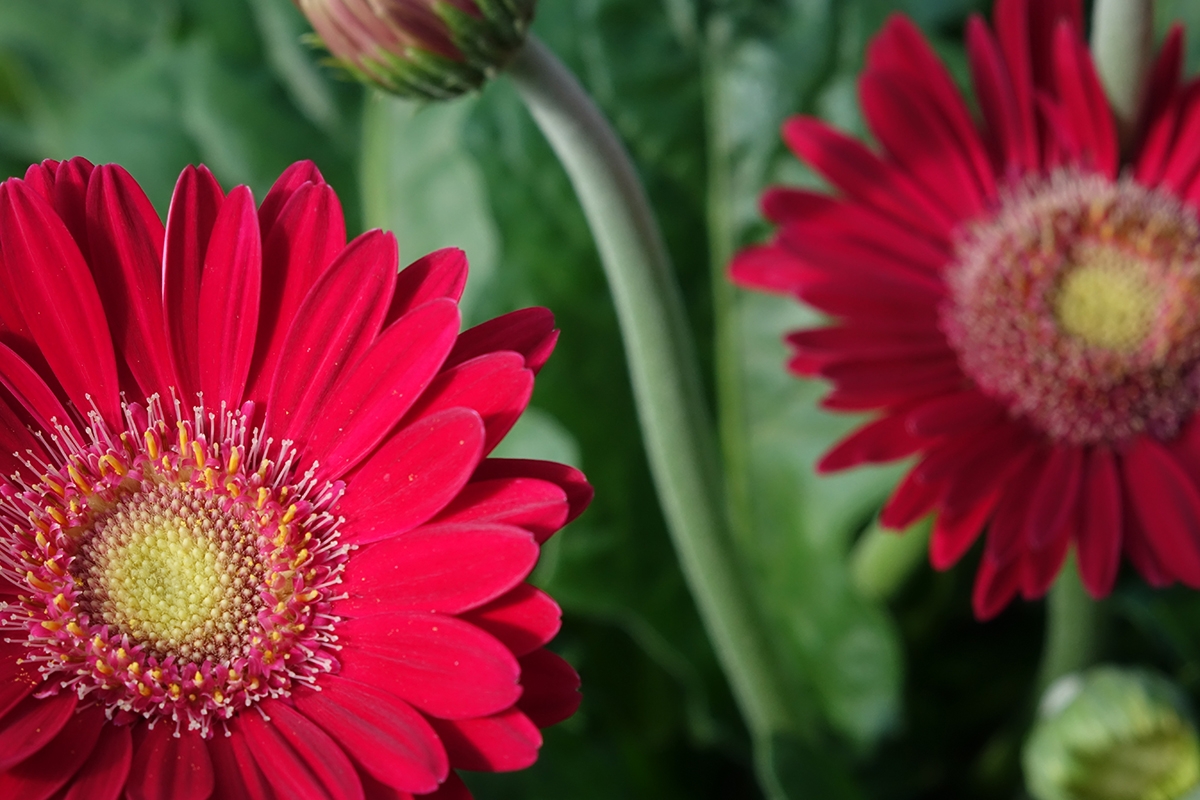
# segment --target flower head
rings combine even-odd
[[[311,22],[318,36],[343,68],[362,80],[399,95],[442,100],[480,87],[508,62],[524,41],[536,7],[536,0],[294,0]]]
[[[1044,594],[1073,547],[1086,588],[1097,598],[1111,591],[1123,552],[1150,583],[1200,585],[1200,296],[1200,160],[1194,123],[1200,113],[1196,84],[1181,83],[1182,30],[1172,30],[1151,72],[1137,145],[1128,160],[1121,160],[1113,117],[1083,39],[1080,0],[998,0],[992,28],[975,16],[966,29],[969,63],[980,114],[975,120],[947,72],[911,21],[894,16],[870,47],[860,89],[865,118],[881,149],[874,151],[810,117],[787,122],[783,135],[796,154],[832,183],[835,195],[781,188],[767,191],[762,207],[780,229],[774,243],[742,252],[731,265],[733,279],[745,285],[791,294],[836,319],[832,326],[791,333],[794,372],[833,381],[824,405],[833,410],[874,412],[877,417],[832,449],[818,466],[825,471],[913,456],[919,459],[883,509],[883,523],[898,529],[936,511],[930,558],[938,569],[955,563],[986,528],[987,539],[974,597],[977,615],[994,616],[1019,592],[1029,599]]]
[[[398,272],[395,238],[374,230],[347,243],[338,198],[310,163],[290,167],[257,208],[246,186],[225,193],[205,168],[187,168],[178,181],[165,228],[137,184],[119,167],[75,159],[32,166],[24,178],[0,185],[0,379],[0,612],[0,773],[12,796],[49,796],[62,789],[87,798],[330,797],[466,796],[454,769],[508,770],[534,762],[542,728],[574,713],[579,679],[564,661],[544,648],[560,624],[555,602],[525,582],[543,541],[586,507],[592,492],[581,474],[560,464],[486,457],[522,412],[557,335],[549,311],[528,308],[460,333],[457,303],[467,272],[461,251],[438,251]]]

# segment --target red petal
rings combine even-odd
[[[921,449],[924,441],[911,434],[906,423],[907,415],[903,413],[893,413],[876,420],[862,427],[836,445],[821,458],[816,467],[818,473],[825,474],[868,463],[884,463],[909,456]]]
[[[94,404],[111,426],[121,427],[116,361],[104,311],[92,277],[76,245],[59,218],[39,195],[21,181],[10,180],[0,186],[0,229],[4,229],[3,260],[10,285],[21,288],[13,294],[34,339],[66,393],[78,408],[87,411]]]
[[[985,554],[977,575],[973,595],[973,607],[977,618],[983,622],[998,615],[1016,594],[1020,587],[1022,567],[1022,559],[1015,559],[1002,566],[999,565]]]
[[[571,717],[578,708],[581,698],[579,691],[580,680],[574,669],[561,657],[547,649],[539,649],[522,657],[520,661],[522,694],[516,706],[540,728],[545,728]]]
[[[51,193],[47,197],[75,240],[86,262],[91,264],[95,249],[90,245],[87,216],[87,199],[89,183],[95,168],[91,162],[81,157],[75,157],[55,165]]]
[[[133,758],[131,726],[108,726],[103,732],[87,760],[74,776],[65,794],[60,800],[117,800],[125,789]]]
[[[264,240],[270,235],[271,231],[285,206],[295,192],[306,183],[323,184],[325,179],[312,161],[300,161],[292,164],[282,173],[265,196],[260,208],[258,217]]]
[[[0,772],[8,770],[40,750],[55,738],[72,717],[78,701],[74,693],[65,693],[44,699],[29,695],[19,702],[0,719]]]
[[[126,171],[117,165],[107,165],[96,168],[88,185],[87,202],[87,219],[91,266],[116,346],[145,398],[155,394],[169,399],[171,388],[178,386],[172,352],[167,339],[162,303],[163,224],[142,189]]]
[[[526,368],[524,358],[513,352],[496,352],[477,357],[447,370],[438,375],[410,412],[410,418],[416,418],[454,407],[472,408],[482,416],[486,431],[484,454],[490,452],[511,429],[526,407],[533,392],[534,380],[533,372]]]
[[[525,357],[527,367],[536,373],[549,357],[557,340],[553,314],[546,308],[527,308],[503,315],[469,329],[461,334],[455,347],[445,365],[447,369],[478,356],[493,352],[509,350],[517,352]]]
[[[217,733],[207,743],[215,774],[213,797],[219,800],[274,800],[275,796],[265,776],[256,763],[242,736],[227,736]]]
[[[243,736],[260,769],[268,778],[277,795],[296,800],[363,800],[364,793],[352,763],[337,743],[311,721],[287,705],[276,700],[266,700],[260,706],[270,719],[266,721],[257,713],[245,713],[237,716],[233,725],[234,734]]]
[[[1033,550],[1043,549],[1056,538],[1063,527],[1068,524],[1075,507],[1083,471],[1083,450],[1078,446],[1068,444],[1056,446],[1052,449],[1036,483],[1026,517],[1024,538]]]
[[[488,717],[460,720],[432,720],[455,768],[477,771],[502,772],[524,769],[536,762],[542,739],[539,729],[522,712],[511,710]]]
[[[469,482],[433,521],[440,523],[477,522],[515,525],[530,531],[540,544],[566,524],[569,508],[566,492],[558,485],[547,481],[528,478],[513,478]]]
[[[55,422],[74,432],[75,426],[70,416],[58,398],[33,367],[26,362],[14,351],[0,343],[0,381],[12,394],[41,430],[51,432],[55,430]]]
[[[907,415],[909,429],[917,436],[931,438],[946,435],[959,435],[995,422],[1005,416],[1005,409],[994,401],[971,388],[963,392],[937,398],[921,405]]]
[[[160,723],[148,732],[135,753],[125,792],[128,800],[208,800],[212,793],[215,781],[212,763],[203,738],[197,732],[183,731],[177,738],[173,725]]]
[[[385,323],[389,325],[417,307],[437,298],[447,298],[457,303],[461,297],[466,282],[468,270],[466,254],[458,248],[445,248],[421,257],[400,272]]]
[[[351,242],[318,280],[303,302],[287,335],[283,351],[286,356],[272,383],[267,406],[267,418],[284,437],[297,441],[306,441],[330,393],[345,368],[357,362],[379,334],[395,280],[398,256],[395,237],[380,231],[370,231]]]
[[[540,460],[489,458],[481,462],[472,478],[472,482],[503,478],[533,478],[557,484],[566,493],[570,509],[566,522],[569,523],[579,516],[588,506],[595,492],[579,470],[564,464]]]
[[[538,558],[539,548],[528,531],[513,526],[477,524],[426,526],[357,551],[347,564],[342,586],[350,597],[337,603],[335,614],[349,616],[409,610],[458,614],[493,600],[519,584],[531,571]]]
[[[509,650],[492,637],[475,627],[452,617],[413,613],[391,613],[345,620],[339,628],[339,637],[346,647],[341,653],[342,677],[379,687],[400,697],[432,716],[456,719],[490,715],[510,707],[521,694],[518,663]]]
[[[81,712],[64,726],[57,736],[35,754],[6,772],[0,773],[0,797],[15,798],[22,800],[44,800],[50,797],[68,782],[89,758],[105,725],[104,711],[97,705]]]
[[[987,128],[995,143],[996,161],[1011,174],[1025,174],[1039,170],[1040,163],[1035,130],[1032,126],[1032,116],[1022,112],[998,43],[981,18],[974,16],[967,23],[967,47],[973,81]]]
[[[1200,587],[1200,495],[1191,479],[1161,445],[1148,437],[1142,436],[1137,438],[1123,458],[1122,466],[1130,502],[1160,563],[1167,566],[1182,582],[1194,588]]]
[[[366,544],[403,533],[424,522],[440,511],[457,495],[479,462],[484,438],[483,422],[473,410],[457,408],[445,411],[412,424],[387,441],[351,478],[337,509],[347,519],[342,528],[343,541],[354,544]]]
[[[918,479],[914,469],[900,483],[884,506],[880,514],[880,521],[883,526],[895,530],[904,530],[933,510],[942,488],[941,484],[930,484]]]
[[[217,216],[206,253],[200,288],[200,319],[204,321],[199,336],[199,384],[209,410],[219,409],[222,401],[234,408],[241,406],[253,352],[260,300],[262,260],[261,241],[252,194],[246,186],[234,187],[225,199]]]
[[[952,513],[944,511],[938,514],[934,524],[930,544],[930,560],[933,567],[938,570],[947,570],[959,560],[977,539],[984,525],[991,516],[999,496],[999,491],[995,491],[981,502],[975,504],[962,513]]]
[[[1029,549],[1027,521],[1029,515],[1031,498],[1037,489],[1037,480],[1044,468],[1045,451],[1040,449],[1028,461],[1022,460],[1017,472],[1008,481],[1000,497],[995,515],[990,526],[984,555],[998,566],[1021,561],[1021,555]]]
[[[176,184],[168,211],[163,256],[163,281],[162,300],[168,337],[174,353],[177,374],[182,384],[180,388],[185,404],[195,404],[194,395],[200,384],[200,296],[203,266],[214,224],[224,199],[224,193],[208,169],[189,165],[183,170]]]
[[[456,341],[460,319],[457,306],[451,301],[443,298],[426,304],[403,317],[385,331],[355,365],[346,371],[314,425],[309,442],[309,454],[321,464],[321,473],[332,479],[340,477],[378,445],[426,390]]]
[[[1055,33],[1054,57],[1058,90],[1073,138],[1081,144],[1091,163],[1085,164],[1112,178],[1116,176],[1119,158],[1115,122],[1087,48],[1071,25],[1065,21],[1060,22]]]
[[[399,790],[417,793],[434,791],[448,774],[449,760],[437,734],[423,716],[401,700],[381,690],[334,676],[326,676],[322,681],[322,692],[300,691],[293,696],[296,709],[329,733],[367,772],[380,781]]]
[[[419,796],[425,800],[473,800],[473,796],[459,776],[452,771],[446,780],[436,792]]]
[[[346,246],[346,234],[341,205],[332,188],[324,184],[303,184],[291,195],[268,235],[264,232],[263,269],[263,289],[255,350],[247,396],[254,398],[265,398],[275,378],[281,359],[285,358],[285,342],[299,309],[313,287]]]
[[[1107,447],[1097,446],[1091,449],[1085,468],[1084,481],[1081,492],[1083,519],[1081,527],[1076,531],[1076,547],[1082,581],[1093,598],[1100,599],[1110,592],[1115,582],[1119,567],[1122,539],[1122,489],[1114,455]]]
[[[561,626],[561,610],[555,601],[542,591],[526,583],[522,583],[508,593],[486,605],[464,614],[462,618],[496,637],[518,657],[523,656],[545,645],[554,638]]]

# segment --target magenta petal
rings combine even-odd
[[[250,752],[243,737],[217,733],[207,743],[215,774],[213,797],[222,800],[272,800],[276,796]]]
[[[451,772],[446,780],[436,792],[418,796],[424,800],[473,800],[473,796],[457,773]]]
[[[1163,446],[1146,436],[1140,436],[1124,456],[1122,464],[1129,500],[1146,533],[1148,542],[1158,559],[1185,584],[1194,588],[1200,587],[1200,492],[1193,481]]]
[[[440,523],[487,522],[514,525],[530,531],[539,543],[546,540],[566,523],[569,507],[566,494],[560,486],[551,482],[529,478],[511,478],[469,482],[435,520]]]
[[[91,252],[91,265],[117,349],[128,366],[144,398],[156,393],[165,398],[170,397],[170,389],[178,385],[171,350],[166,334],[161,295],[164,227],[148,198],[129,173],[115,164],[96,168],[88,187],[87,202],[88,241]]]
[[[579,676],[567,662],[556,654],[543,648],[534,651],[520,658],[522,695],[516,706],[540,728],[545,728],[567,719],[575,713],[581,701]]]
[[[379,333],[395,282],[398,254],[394,236],[375,230],[362,235],[349,244],[312,288],[302,304],[286,337],[283,351],[286,356],[273,380],[267,403],[267,420],[286,438],[305,443],[314,424],[323,411],[323,405],[344,369],[358,361]]]
[[[241,405],[253,353],[260,301],[262,256],[259,228],[252,194],[246,186],[240,186],[233,189],[225,199],[215,221],[206,255],[200,288],[200,319],[206,323],[201,326],[199,340],[199,385],[209,409],[219,408],[222,401],[235,408]]]
[[[305,160],[293,163],[280,175],[266,195],[259,210],[259,220],[264,239],[269,235],[282,210],[295,192],[306,183],[323,184],[325,180],[313,162]]]
[[[67,783],[89,758],[106,723],[103,710],[97,705],[80,712],[64,726],[57,736],[39,751],[8,771],[0,774],[0,797],[15,798],[22,800],[46,800]]]
[[[56,737],[71,718],[79,701],[73,693],[65,693],[41,700],[31,695],[26,697],[18,703],[0,719],[0,772],[10,769],[38,751]]]
[[[462,333],[446,364],[447,368],[488,353],[509,350],[520,353],[526,359],[526,366],[536,373],[549,357],[557,340],[553,314],[546,308],[527,308],[503,315],[476,326]]]
[[[94,251],[90,244],[87,217],[87,198],[90,181],[95,169],[91,162],[81,157],[75,157],[55,165],[51,194],[48,198],[59,216],[67,227],[79,247],[84,259],[90,264]]]
[[[429,519],[448,504],[464,485],[479,462],[484,436],[483,422],[474,411],[459,408],[445,411],[412,424],[387,441],[351,478],[337,509],[346,519],[342,527],[343,541],[354,544],[366,544],[405,532]]]
[[[449,761],[436,732],[422,715],[398,698],[378,689],[334,676],[322,678],[322,692],[302,691],[293,696],[296,708],[337,740],[369,774],[381,782],[396,789],[416,793],[434,791],[448,773]]]
[[[309,441],[309,454],[320,463],[323,476],[338,478],[362,459],[383,440],[430,384],[456,340],[460,319],[457,306],[447,298],[428,303],[406,315],[384,331],[355,365],[346,371],[315,423]]]
[[[65,794],[59,800],[116,800],[123,792],[132,762],[133,750],[130,726],[108,726],[104,730],[87,760],[74,776]]]
[[[174,725],[160,723],[146,734],[137,749],[130,769],[126,790],[127,800],[208,800],[214,788],[214,775],[212,763],[205,742],[197,732],[185,730],[176,738]]]
[[[542,591],[526,583],[522,583],[511,591],[491,602],[462,615],[463,619],[479,627],[497,638],[517,656],[523,656],[543,646],[553,639],[561,627],[561,610],[556,602]]]
[[[508,649],[495,639],[472,625],[449,616],[414,613],[389,613],[345,620],[339,628],[339,637],[346,647],[341,653],[342,677],[382,688],[398,696],[430,715],[456,719],[491,715],[510,707],[521,694],[517,661]]]
[[[467,261],[465,253],[457,248],[446,248],[426,255],[412,263],[400,272],[385,323],[388,326],[405,314],[423,304],[437,298],[447,298],[457,303],[461,296],[467,279]]]
[[[1116,459],[1108,447],[1096,446],[1091,451],[1085,467],[1084,484],[1081,492],[1082,524],[1076,533],[1076,546],[1082,582],[1093,598],[1098,599],[1107,595],[1113,587],[1119,570],[1122,536],[1123,498]]]
[[[268,235],[264,229],[263,272],[263,289],[257,340],[247,395],[252,398],[266,398],[284,352],[285,340],[302,303],[318,279],[323,275],[346,245],[346,234],[341,205],[332,188],[324,184],[303,184],[291,195]]]
[[[200,385],[200,297],[203,268],[212,231],[225,196],[216,180],[205,166],[189,166],[180,174],[169,206],[163,250],[163,277],[162,300],[168,337],[174,354],[177,374],[185,403],[193,405]]]
[[[477,357],[439,374],[410,413],[415,417],[457,406],[472,408],[482,416],[487,434],[483,452],[490,452],[510,430],[526,407],[533,392],[534,380],[533,372],[526,368],[524,358],[516,352],[496,352]]]
[[[500,596],[518,584],[529,574],[537,560],[539,549],[529,532],[517,527],[474,523],[455,525],[425,526],[356,551],[347,564],[342,587],[350,596],[336,604],[334,614],[353,616],[408,610],[457,614],[484,604]]]
[[[573,521],[586,509],[594,495],[594,491],[582,473],[578,469],[561,463],[529,459],[511,459],[489,458],[481,462],[472,478],[472,482],[503,478],[533,478],[557,484],[566,494],[569,506],[569,512],[564,524]]]
[[[363,800],[364,794],[353,765],[340,747],[313,722],[286,704],[275,700],[267,700],[260,705],[269,718],[269,722],[254,712],[237,716],[234,728],[239,729],[256,761],[278,795],[289,800]]]
[[[996,617],[1014,597],[1020,587],[1023,566],[1021,558],[1013,559],[1002,566],[985,554],[976,577],[972,600],[974,613],[981,622]]]
[[[21,287],[13,294],[34,339],[70,399],[81,409],[90,409],[93,402],[110,425],[121,427],[116,364],[111,335],[96,286],[79,250],[60,219],[40,196],[21,181],[11,180],[0,186],[0,227],[6,232],[2,243],[4,264],[10,285]]]
[[[487,717],[459,720],[431,720],[445,747],[455,768],[477,771],[502,772],[524,769],[536,762],[542,739],[539,729],[521,712],[511,709],[499,714]]]
[[[6,345],[0,344],[0,382],[7,388],[43,431],[55,431],[55,421],[70,431],[75,431],[75,425],[61,402],[37,371]]]

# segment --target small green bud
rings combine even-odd
[[[1164,677],[1142,670],[1099,667],[1084,673],[1065,676],[1051,686],[1043,698],[1040,717],[1024,747],[1023,760],[1028,792],[1037,800],[1181,800],[1200,784],[1200,744],[1184,698],[1178,689]]]
[[[294,0],[338,65],[356,77],[398,95],[428,99],[447,99],[479,87],[503,68],[523,43],[536,6],[536,0]]]

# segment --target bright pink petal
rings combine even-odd
[[[209,800],[215,784],[213,766],[204,740],[197,732],[184,730],[177,738],[173,725],[160,723],[148,732],[137,748],[129,773],[126,790],[127,800]]]
[[[332,188],[325,184],[304,184],[291,194],[269,234],[264,230],[262,299],[255,350],[247,395],[252,398],[266,398],[285,353],[286,338],[305,299],[319,278],[326,272],[346,246],[345,225],[341,205]]]
[[[205,166],[189,166],[183,170],[176,184],[168,211],[163,252],[163,278],[162,301],[167,333],[174,355],[177,374],[184,402],[193,405],[200,382],[200,296],[203,268],[212,231],[225,196],[216,180]]]
[[[516,707],[540,728],[545,728],[567,719],[575,713],[582,698],[579,692],[580,681],[577,673],[566,661],[556,654],[543,648],[523,656],[520,660],[522,694]]]
[[[534,380],[533,372],[526,368],[524,358],[515,352],[496,352],[477,357],[447,370],[438,375],[410,412],[410,419],[426,416],[448,408],[459,407],[473,408],[482,417],[486,432],[484,454],[490,452],[511,429],[526,407],[533,392]]]
[[[314,285],[303,302],[287,335],[283,351],[286,356],[274,378],[267,403],[267,421],[286,438],[306,442],[328,396],[344,370],[358,361],[370,346],[380,331],[395,281],[398,255],[395,237],[380,231],[372,231],[362,235],[348,245]]]
[[[3,260],[10,285],[21,287],[13,294],[34,339],[69,398],[85,412],[95,405],[109,424],[119,427],[122,420],[119,406],[116,364],[111,335],[95,283],[76,245],[59,218],[40,196],[21,181],[10,180],[0,186],[0,228],[4,229]]]
[[[537,373],[553,351],[558,333],[554,326],[554,315],[546,308],[527,308],[503,315],[476,326],[462,333],[446,364],[447,369],[481,355],[499,351],[511,350],[519,353],[525,358],[527,367]]]
[[[252,194],[246,186],[234,187],[224,201],[215,222],[206,255],[200,290],[200,319],[204,321],[200,331],[199,373],[200,385],[208,409],[219,408],[222,401],[235,408],[241,405],[253,351],[260,299],[262,258],[258,223]]]
[[[566,493],[558,484],[531,478],[500,479],[473,481],[467,484],[453,500],[433,521],[440,523],[480,522],[515,525],[531,532],[540,544],[566,524],[570,508]]]
[[[1105,596],[1112,590],[1119,569],[1122,538],[1122,489],[1114,455],[1107,447],[1098,446],[1092,448],[1089,454],[1080,495],[1083,508],[1083,523],[1077,532],[1076,544],[1081,578],[1089,593],[1097,600]]]
[[[557,484],[567,495],[569,511],[565,524],[574,520],[588,507],[595,493],[582,472],[572,467],[561,463],[538,460],[489,458],[481,462],[472,477],[472,482],[506,478],[533,478]]]
[[[103,731],[89,757],[75,774],[66,792],[59,800],[115,800],[123,794],[132,763],[133,749],[130,726],[108,726]]]
[[[445,747],[455,768],[477,771],[502,772],[524,769],[536,762],[542,739],[539,729],[521,712],[512,709],[489,717],[460,720],[431,720]]]
[[[550,642],[561,628],[561,610],[556,602],[545,593],[529,584],[522,583],[511,591],[491,602],[462,615],[463,619],[477,626],[494,636],[519,657],[525,655]]]
[[[370,453],[395,426],[429,386],[456,341],[460,320],[458,308],[450,299],[434,300],[407,314],[384,331],[358,362],[346,371],[313,427],[308,446],[309,454],[320,463],[322,474],[332,479],[340,477]]]
[[[391,613],[345,620],[339,628],[339,639],[346,647],[340,654],[343,677],[378,687],[395,694],[430,715],[444,718],[457,719],[490,715],[510,707],[521,694],[518,664],[511,652],[495,639],[472,625],[448,616],[416,613]]]
[[[1165,565],[1185,584],[1194,588],[1200,587],[1200,493],[1195,484],[1163,446],[1148,437],[1140,436],[1121,460],[1129,501],[1147,534],[1149,542],[1159,561]]]
[[[75,711],[78,701],[74,693],[63,693],[43,700],[30,695],[19,702],[0,719],[0,772],[9,770],[46,746],[67,725]]]
[[[61,789],[84,764],[92,752],[106,723],[103,711],[98,705],[80,712],[43,748],[7,772],[0,773],[0,797],[15,798],[22,800],[45,800]]]
[[[346,520],[342,527],[343,541],[355,544],[366,544],[403,533],[424,522],[444,508],[468,480],[480,459],[484,438],[483,422],[472,410],[458,408],[445,411],[412,424],[384,443],[376,453],[357,470],[337,508]]]
[[[302,691],[293,696],[297,710],[321,727],[376,779],[399,790],[417,793],[433,791],[448,774],[449,760],[437,734],[423,716],[401,700],[377,688],[332,676],[322,679],[321,692]]]
[[[400,272],[385,323],[389,325],[410,311],[434,299],[447,298],[457,303],[461,296],[466,282],[468,269],[466,254],[458,248],[445,248],[421,257]]]
[[[286,704],[276,700],[266,700],[260,706],[269,718],[269,722],[254,712],[239,714],[234,725],[235,734],[243,737],[258,765],[279,796],[295,800],[363,800],[364,794],[353,765],[342,749],[317,725]]]
[[[169,399],[171,388],[178,386],[172,352],[167,338],[161,297],[164,227],[148,198],[129,173],[117,165],[104,165],[95,170],[88,186],[87,203],[88,240],[91,253],[90,261],[116,347],[145,397],[156,394]]]
[[[513,588],[529,574],[538,558],[539,548],[528,531],[516,527],[475,523],[455,525],[425,526],[356,551],[348,563],[343,578],[343,588],[350,596],[336,604],[335,614],[347,616],[359,616],[397,611],[418,611],[457,614],[487,603]]]

